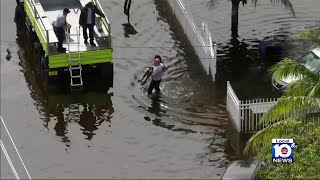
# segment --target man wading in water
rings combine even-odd
[[[159,88],[162,77],[163,76],[164,66],[161,62],[160,58],[155,58],[154,62],[154,66],[152,74],[151,73],[152,80],[149,86],[148,90],[148,94],[151,95],[153,90],[154,88],[158,94],[159,92],[160,94],[160,88]]]
[[[138,80],[138,82],[142,82],[141,84],[142,86],[146,84],[147,81],[151,75],[155,66],[154,64],[152,67],[148,67],[145,73],[142,78]],[[160,62],[164,67],[163,66],[163,71],[165,70],[165,66],[164,66],[160,55],[156,55],[154,59],[154,60],[158,58],[160,61]],[[142,79],[147,78],[144,80]]]

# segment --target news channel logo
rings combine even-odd
[[[294,143],[293,139],[272,139],[272,162],[275,163],[293,163],[294,151],[298,146],[296,143]]]

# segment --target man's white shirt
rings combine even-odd
[[[62,28],[65,24],[66,26],[66,16],[63,15],[63,12],[61,12],[57,17],[55,24],[55,27]]]

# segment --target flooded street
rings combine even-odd
[[[239,97],[243,100],[261,97],[274,97],[275,95],[271,88],[270,76],[265,71],[276,62],[265,61],[261,58],[258,52],[258,48],[260,41],[264,40],[276,42],[282,44],[285,56],[292,58],[297,58],[309,50],[310,44],[304,41],[293,39],[292,33],[304,27],[313,27],[319,25],[318,7],[320,6],[320,1],[314,0],[291,0],[295,13],[295,17],[286,9],[280,4],[271,5],[270,1],[259,0],[256,9],[250,0],[244,7],[240,2],[239,9],[239,19],[238,38],[231,38],[231,1],[219,1],[216,7],[210,10],[209,5],[207,0],[194,1],[192,0],[183,0],[199,28],[203,20],[207,21],[209,27],[213,37],[213,41],[218,44],[218,51],[217,74],[219,84],[229,80]]]
[[[5,51],[8,47],[14,53],[10,61],[5,60],[6,53],[2,52],[1,71],[1,113],[32,178],[196,178],[218,178],[223,171],[228,158],[224,150],[224,127],[226,123],[226,117],[224,100],[215,96],[222,96],[214,92],[212,86],[195,59],[195,55],[189,52],[190,47],[186,46],[182,38],[175,35],[177,28],[169,26],[166,18],[161,16],[167,12],[161,5],[149,0],[136,1],[132,4],[131,23],[138,33],[134,35],[127,35],[127,20],[123,13],[123,1],[100,1],[112,24],[114,51],[114,87],[107,91],[91,81],[82,94],[70,94],[61,90],[51,91],[44,91],[40,83],[34,75],[34,69],[32,65],[32,51],[25,36],[16,37],[15,26],[13,19],[14,2],[10,1],[11,7],[0,11],[7,16],[1,16],[1,28],[1,51]],[[137,77],[141,77],[145,68],[151,65],[153,57],[157,54],[163,55],[164,61],[168,69],[162,84],[163,94],[161,98],[149,98],[146,93],[137,82]],[[11,177],[13,173],[9,172],[1,174],[4,178]],[[7,163],[2,157],[1,163]]]
[[[186,1],[200,24],[203,18],[207,20],[219,48],[218,69],[219,78],[215,86],[205,74],[191,49],[166,6],[158,1],[148,0],[133,1],[130,16],[131,28],[127,22],[127,18],[123,13],[124,0],[99,0],[111,22],[113,38],[114,87],[106,90],[95,81],[95,77],[90,77],[83,93],[69,93],[64,86],[48,91],[44,90],[41,83],[35,75],[34,67],[32,63],[33,51],[25,34],[17,35],[14,15],[15,1],[1,0],[1,114],[32,178],[36,179],[49,178],[63,179],[136,178],[186,178],[206,178],[215,179],[220,177],[227,163],[236,158],[233,151],[226,141],[225,131],[227,124],[227,117],[225,103],[225,80],[230,80],[243,97],[264,96],[272,95],[271,86],[264,70],[272,64],[263,62],[259,57],[257,51],[258,44],[261,39],[278,37],[286,43],[292,42],[286,37],[300,26],[314,26],[318,19],[315,13],[320,4],[315,0],[310,3],[295,3],[297,18],[293,18],[277,6],[264,4],[255,9],[249,5],[240,8],[239,33],[240,37],[237,48],[231,40],[230,23],[223,19],[230,19],[230,1],[222,2],[215,12],[208,12],[204,2]],[[145,68],[152,64],[152,59],[157,54],[162,56],[167,69],[161,87],[163,93],[160,98],[148,97],[144,89],[136,80],[143,75]],[[2,153],[1,156],[1,178],[6,179],[15,177]],[[4,143],[14,152],[5,131],[1,128],[1,136]],[[10,61],[6,60],[6,49],[10,50],[13,56]],[[290,54],[297,46],[290,44],[286,53]],[[269,17],[265,11],[275,15]],[[245,51],[238,52],[241,47]],[[272,11],[277,11],[276,16]]]

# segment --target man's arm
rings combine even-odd
[[[79,25],[83,26],[84,24],[83,23],[84,19],[83,21],[84,17],[84,9],[81,9],[81,11],[79,19]]]
[[[99,10],[101,9],[98,9],[95,5],[95,9],[94,7],[95,11],[95,13],[101,16],[101,17],[105,17],[105,15]]]

